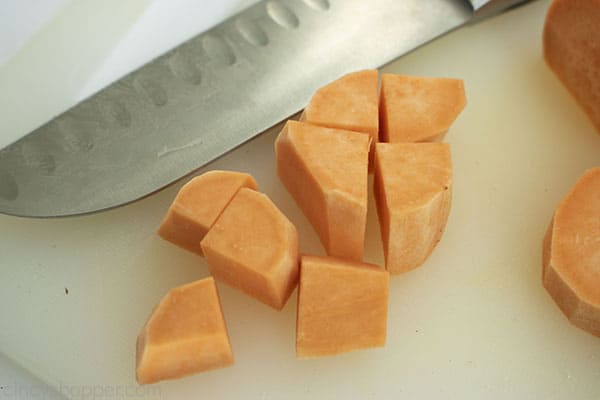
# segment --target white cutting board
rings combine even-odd
[[[225,286],[219,287],[236,361],[234,367],[138,389],[134,377],[136,335],[155,304],[170,287],[209,275],[204,260],[160,240],[154,232],[181,183],[132,205],[96,215],[58,220],[32,220],[0,216],[0,349],[71,398],[110,397],[185,399],[285,399],[316,398],[596,399],[600,398],[600,340],[570,325],[541,286],[541,240],[557,202],[586,168],[600,165],[600,136],[541,60],[540,38],[547,1],[537,1],[507,14],[455,32],[383,68],[388,72],[465,78],[469,104],[448,134],[454,161],[454,199],[446,234],[424,267],[391,280],[387,347],[322,359],[298,361],[294,358],[295,294],[282,312],[277,312]],[[323,253],[316,236],[274,174],[273,141],[277,132],[273,129],[203,169],[231,169],[251,172],[262,187],[298,227],[302,252]],[[377,264],[383,261],[374,207],[370,207],[366,259]]]

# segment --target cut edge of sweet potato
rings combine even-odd
[[[421,266],[431,254],[441,239],[446,226],[451,204],[452,180],[452,170],[449,144],[443,143],[379,143],[376,148],[375,164],[374,196],[376,202],[386,268],[391,274],[399,274]],[[410,174],[410,168],[417,169],[415,174]]]
[[[445,78],[436,78],[389,74],[383,74],[381,83],[379,115],[380,121],[380,141],[393,143],[400,142],[426,142],[442,140],[449,129],[466,105],[466,97],[464,87],[464,83],[461,79]]]
[[[276,309],[282,309],[295,287],[298,279],[298,240],[296,228],[267,195],[242,187],[202,241],[201,246],[205,255],[209,269],[215,278]]]
[[[307,359],[335,355],[352,351],[364,350],[384,346],[386,342],[389,293],[389,273],[384,269],[375,265],[325,256],[302,255],[301,260],[301,270],[298,294],[296,321],[296,358]],[[356,307],[367,307],[365,312],[356,311]],[[317,323],[326,324],[323,329],[313,326]],[[313,275],[322,275],[316,280]],[[329,290],[325,288],[331,283]],[[312,300],[314,305],[308,304]],[[345,315],[340,318],[339,313]]]
[[[595,335],[600,337],[600,280],[597,276],[597,267],[595,261],[600,253],[600,226],[600,166],[586,171],[578,180],[557,207],[543,241],[542,281],[545,288],[564,314],[574,325]]]
[[[213,278],[209,277],[173,288],[165,295],[155,307],[137,338],[136,347],[136,379],[139,384],[155,383],[164,380],[176,379],[201,372],[231,366],[234,362],[233,354],[217,288]],[[212,328],[205,322],[201,322],[197,318],[204,318],[208,313]],[[205,307],[204,312],[200,315],[195,311],[197,306]],[[191,307],[192,312],[187,312],[181,307]],[[198,301],[205,301],[209,304],[194,304]],[[207,329],[211,332],[200,332]]]
[[[379,123],[378,114],[378,70],[361,70],[349,73],[323,86],[316,91],[301,115],[301,120],[313,124],[325,127],[365,133],[369,134],[375,144],[378,140]]]
[[[200,246],[200,242],[240,188],[245,187],[258,191],[258,185],[252,176],[246,173],[221,170],[212,170],[194,178],[184,185],[179,191],[168,210],[157,232],[160,237],[178,246],[202,256],[203,254]]]
[[[368,167],[369,137],[348,131],[321,127],[289,120],[275,141],[278,176],[317,233],[328,254],[360,261],[363,255],[366,224],[368,193]]]

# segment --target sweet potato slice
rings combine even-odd
[[[600,337],[600,167],[585,172],[558,206],[544,240],[543,249],[543,285],[569,320],[575,325],[595,335]]]
[[[600,36],[600,0],[555,0],[551,5],[547,13],[543,35],[543,42],[544,56],[547,63],[559,79],[571,93],[590,118],[596,129],[600,132],[600,47],[598,43]]]
[[[266,195],[247,188],[241,188],[219,217],[201,243],[210,271],[214,277],[277,309],[282,309],[297,283],[298,275],[298,240],[296,228]]]
[[[173,379],[207,370],[225,367],[233,364],[233,357],[214,279],[210,277],[175,288],[168,292],[155,309],[138,337],[136,359],[137,363],[136,374],[139,384],[153,383],[162,380]]]
[[[378,70],[364,70],[347,74],[317,90],[302,114],[301,120],[313,124],[325,127],[362,132],[371,135],[373,145],[378,141],[378,101]]]
[[[297,308],[296,354],[298,358],[307,358],[331,355],[361,349],[384,346],[386,337],[389,273],[380,267],[369,264],[350,262],[328,257],[302,256]]]
[[[417,77],[391,74],[382,74],[380,97],[380,142],[421,142],[441,140],[451,125],[466,105],[466,100],[463,81],[458,79]]]
[[[275,147],[278,175],[285,186],[316,231],[328,254],[361,262],[363,257],[367,210],[369,137],[349,131],[326,128],[289,120],[276,140]]]
[[[378,143],[375,152],[375,178],[374,189],[383,242],[386,267],[391,274],[401,273],[420,266],[430,254],[439,241],[444,230],[449,212],[451,200],[452,170],[449,144],[441,143]]]
[[[214,170],[205,173],[193,179],[182,187],[172,204],[158,230],[158,234],[163,238],[181,247],[198,254],[202,255],[200,242],[223,210],[240,188],[244,187],[257,190],[257,185],[254,179],[249,174],[231,171]]]

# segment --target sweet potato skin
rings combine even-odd
[[[600,0],[555,0],[548,9],[543,32],[543,52],[546,63],[590,118],[596,129],[600,134],[600,47],[597,42],[600,35]]]

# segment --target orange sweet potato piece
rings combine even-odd
[[[182,187],[169,209],[157,232],[162,238],[190,251],[202,255],[200,242],[223,210],[240,188],[245,187],[257,190],[257,185],[253,177],[248,174],[239,172],[214,170],[205,173],[193,179]]]
[[[266,304],[277,309],[282,309],[297,283],[298,275],[298,240],[296,228],[266,195],[247,188],[241,188],[219,217],[201,243],[210,271],[214,277],[240,290]]]
[[[466,105],[466,100],[463,81],[456,79],[418,77],[390,74],[382,74],[380,97],[380,141],[385,142],[420,142],[441,140],[451,125]]]
[[[349,131],[326,128],[289,120],[275,142],[275,147],[278,175],[285,186],[316,231],[328,254],[361,262],[363,257],[367,210],[369,137]]]
[[[600,337],[600,166],[585,172],[558,206],[543,243],[543,284],[564,314],[574,325]]]
[[[168,292],[155,309],[138,337],[136,358],[137,364],[136,372],[137,380],[140,384],[153,383],[162,380],[173,379],[200,372],[232,365],[234,361],[214,279],[210,277],[175,288]]]
[[[394,274],[401,273],[420,266],[427,258],[439,241],[444,230],[450,208],[451,199],[452,171],[449,145],[442,143],[378,143],[375,152],[375,180],[374,187],[384,249],[386,267],[389,272]]]
[[[337,354],[354,350],[385,346],[386,336],[389,273],[379,267],[368,264],[351,262],[327,257],[303,256],[301,260],[301,269],[297,308],[296,354],[298,358],[310,358]]]
[[[600,0],[555,0],[551,5],[547,13],[543,35],[543,42],[544,56],[547,63],[559,79],[589,116],[596,128],[600,133],[600,47],[598,43],[600,36]]]
[[[350,73],[322,87],[316,91],[302,115],[301,119],[309,123],[325,127],[362,132],[371,135],[373,145],[378,141],[379,122],[378,117],[378,70],[364,70]]]

